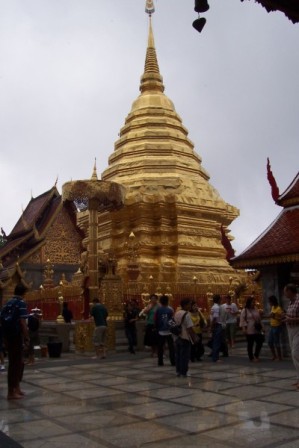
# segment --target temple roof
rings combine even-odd
[[[62,199],[55,185],[54,187],[35,198],[32,198],[11,232],[7,237],[7,241],[0,249],[0,259],[4,268],[1,274],[3,278],[9,277],[11,271],[12,273],[15,265],[25,259],[43,243],[48,229],[61,209],[62,205]]]
[[[298,172],[294,179],[287,189],[279,196],[277,203],[280,205],[285,207],[289,205],[299,204],[299,172]]]
[[[277,203],[284,207],[280,214],[260,236],[242,253],[238,256],[230,260],[233,266],[239,268],[257,268],[262,265],[270,264],[285,263],[295,261],[299,261],[299,172],[288,188],[279,197]]]
[[[299,22],[299,4],[298,0],[254,0],[257,2],[261,4],[268,12],[277,11],[277,10],[282,12],[294,23],[295,23]],[[243,1],[245,0],[240,0]]]
[[[58,191],[55,186],[49,190],[35,198],[31,198],[31,199],[26,208],[19,219],[8,237],[7,236],[8,240],[15,239],[18,235],[31,232],[34,226],[37,226],[39,219],[42,218],[45,210],[51,203],[53,199],[61,197]]]

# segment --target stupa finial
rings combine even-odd
[[[96,157],[95,159],[93,170],[93,172],[91,178],[91,180],[98,180],[97,172],[96,161]]]
[[[150,19],[151,17],[151,16],[155,11],[154,3],[153,0],[146,0],[145,12],[149,15]]]
[[[144,73],[141,78],[140,90],[142,93],[146,91],[157,91],[164,92],[163,78],[160,74],[158,62],[156,52],[152,27],[151,18],[152,13],[155,11],[154,4],[152,0],[146,0],[146,5],[145,10],[148,15],[149,13],[149,26],[148,43],[145,62]]]

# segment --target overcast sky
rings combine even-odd
[[[0,0],[0,181],[1,201],[0,224],[8,235],[32,196],[37,196],[53,186],[58,175],[58,188],[71,179],[90,178],[95,156],[99,174],[106,168],[120,129],[139,91],[140,76],[143,72],[148,30],[148,18],[144,11],[145,0]],[[193,29],[192,23],[196,16],[193,0],[156,0],[153,24],[158,60],[166,89],[185,125],[213,185],[225,200],[240,209],[240,216],[230,227],[235,238],[233,245],[239,254],[272,222],[281,209],[273,203],[266,175],[266,160],[268,156],[281,193],[288,186],[299,169],[299,24],[293,25],[281,12],[270,13],[252,1],[228,0],[222,1],[210,0],[210,10],[206,13],[207,23],[201,35]]]

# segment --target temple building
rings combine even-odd
[[[40,285],[51,287],[58,284],[62,277],[65,281],[70,280],[78,268],[82,249],[82,233],[76,225],[76,208],[71,204],[63,204],[61,196],[54,185],[50,190],[36,197],[32,198],[11,232],[5,239],[6,243],[0,248],[0,298],[5,299],[12,295],[15,284],[21,281],[30,289],[39,289]]]
[[[286,284],[291,282],[299,285],[299,172],[286,190],[281,195],[271,175],[272,196],[278,206],[283,208],[277,217],[255,241],[242,253],[231,260],[231,264],[236,268],[255,269],[259,271],[263,290],[265,307],[267,308],[267,298],[274,293],[280,300],[283,305],[283,289]],[[268,177],[272,174],[268,172]]]

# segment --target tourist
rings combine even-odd
[[[225,328],[226,340],[230,347],[233,348],[235,344],[235,338],[237,326],[237,319],[238,313],[239,311],[237,306],[232,300],[230,295],[226,295],[225,299],[225,303],[220,306],[225,310],[226,314],[226,326]]]
[[[24,355],[23,350],[29,346],[29,338],[28,329],[26,324],[26,320],[28,316],[27,310],[27,306],[24,300],[24,297],[27,292],[27,288],[22,284],[18,284],[15,288],[13,298],[8,301],[5,305],[16,307],[18,308],[17,319],[14,332],[6,333],[3,326],[4,343],[8,354],[8,373],[7,377],[8,385],[8,392],[7,399],[10,400],[19,399],[23,398],[24,394],[20,387],[20,382],[22,381],[24,366]],[[4,308],[3,306],[2,313]]]
[[[169,357],[171,365],[175,366],[174,340],[171,333],[169,329],[169,320],[173,317],[174,313],[173,309],[169,305],[169,299],[167,295],[162,295],[160,299],[160,305],[157,309],[154,316],[154,321],[158,334],[158,365],[163,367],[164,363],[163,359],[164,353],[164,347],[167,342],[169,353]]]
[[[190,315],[193,325],[193,332],[197,335],[197,339],[196,343],[191,344],[191,353],[190,358],[191,362],[195,362],[195,360],[200,361],[204,353],[204,347],[202,341],[202,331],[207,325],[206,319],[198,307],[197,303],[194,301],[192,301],[191,306]]]
[[[28,353],[27,351],[28,357],[28,365],[33,365],[35,361],[34,350],[34,346],[39,346],[40,342],[39,333],[40,321],[41,315],[42,317],[41,311],[39,308],[35,308],[31,310],[31,312],[28,317],[27,324],[29,335],[29,340]]]
[[[288,284],[284,289],[284,296],[290,300],[286,313],[283,320],[286,322],[291,352],[292,359],[297,373],[297,378],[295,384],[294,384],[298,392],[299,390],[299,296],[296,285],[292,284]]]
[[[226,317],[226,313],[221,307],[221,296],[217,294],[213,296],[213,305],[210,311],[210,322],[212,337],[212,342],[211,346],[212,350],[211,357],[213,362],[222,362],[219,358],[220,352],[222,350],[224,358],[228,356],[228,351],[226,342],[225,337]]]
[[[242,311],[240,317],[240,326],[246,336],[247,344],[247,348],[248,356],[250,361],[258,362],[260,353],[264,340],[263,329],[260,315],[259,311],[255,306],[255,299],[251,295],[246,301],[245,307]]]
[[[271,307],[270,316],[270,329],[269,333],[268,344],[272,354],[272,360],[282,360],[281,344],[280,341],[282,329],[282,321],[283,311],[281,307],[279,306],[277,297],[273,295],[268,298],[269,303]]]
[[[182,327],[181,334],[175,338],[175,354],[176,374],[178,377],[183,376],[183,377],[190,376],[188,369],[191,351],[191,344],[197,342],[197,337],[193,329],[193,323],[190,315],[191,305],[191,299],[187,298],[181,300],[180,305],[181,309],[175,312],[174,318],[175,322]]]
[[[5,354],[4,348],[3,335],[1,323],[0,321],[0,372],[3,371],[1,372],[5,371],[5,359],[4,352]]]
[[[124,319],[125,333],[128,340],[129,345],[128,349],[131,354],[135,354],[135,348],[134,348],[137,344],[136,326],[136,322],[138,319],[139,310],[135,307],[134,306],[132,302],[128,302],[125,307],[124,314]]]
[[[99,298],[95,298],[93,301],[93,305],[91,309],[90,314],[94,319],[95,325],[93,341],[96,355],[93,359],[101,358],[102,359],[106,358],[107,353],[106,344],[107,326],[107,322],[108,312],[106,308],[101,302]]]
[[[150,296],[150,301],[146,308],[141,311],[139,315],[141,318],[144,314],[146,317],[146,321],[144,341],[144,345],[151,348],[151,356],[153,357],[157,353],[158,335],[154,323],[154,316],[156,311],[158,307],[158,297],[155,293]]]
[[[65,323],[71,323],[73,319],[73,315],[72,311],[68,308],[68,303],[66,302],[63,303],[63,308],[62,315],[64,319]]]

